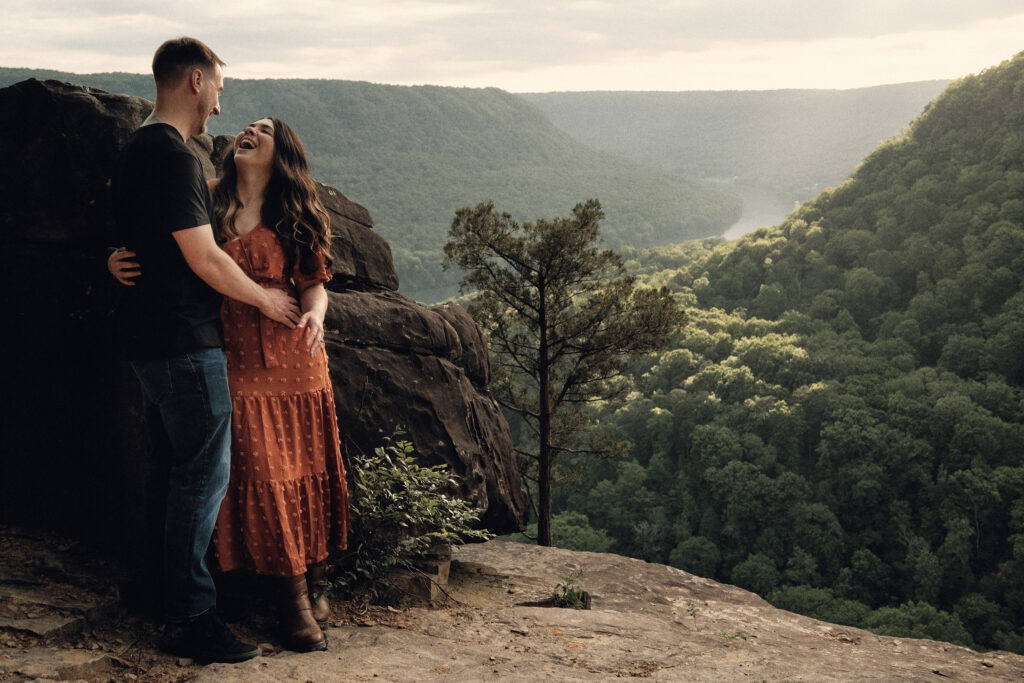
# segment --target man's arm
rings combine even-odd
[[[262,287],[250,279],[233,260],[216,244],[210,224],[176,231],[172,233],[190,268],[203,280],[215,290],[231,298],[256,307],[267,317],[291,328],[299,321],[301,312],[294,298],[283,290]]]

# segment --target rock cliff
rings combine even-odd
[[[212,664],[195,675],[193,681],[376,680],[409,682],[454,680],[551,681],[600,681],[622,678],[718,683],[722,681],[978,681],[1018,681],[1024,679],[1024,656],[1001,652],[980,653],[942,642],[879,636],[863,630],[826,623],[774,608],[755,594],[672,568],[620,556],[498,542],[456,548],[449,591],[452,599],[442,610],[408,609],[390,623],[341,624],[328,630],[332,648],[315,656],[286,653],[237,665]],[[535,606],[551,595],[562,576],[581,569],[580,585],[593,595],[591,611]]]
[[[336,602],[327,630],[329,650],[303,654],[281,650],[272,611],[264,615],[249,609],[231,618],[233,627],[249,641],[263,643],[265,656],[239,664],[200,666],[158,652],[155,626],[115,610],[116,591],[105,584],[102,569],[59,541],[25,536],[0,528],[0,677],[98,681],[137,680],[165,683],[182,680],[218,682],[337,681],[604,681],[619,678],[647,678],[660,681],[1017,681],[1024,679],[1024,656],[1001,652],[981,653],[937,641],[886,637],[777,610],[754,594],[668,567],[619,556],[497,542],[455,548],[447,595],[435,605],[360,609]],[[582,569],[581,585],[592,595],[592,610],[543,607],[565,574]]]
[[[0,242],[5,250],[0,276],[6,307],[8,361],[2,410],[4,446],[0,462],[0,519],[60,530],[114,547],[138,528],[140,459],[144,446],[138,387],[128,367],[114,355],[109,325],[119,288],[105,270],[106,248],[114,243],[108,184],[118,150],[153,107],[145,100],[60,82],[28,80],[0,90]],[[478,329],[458,305],[426,306],[400,295],[389,246],[373,229],[369,212],[333,188],[321,185],[320,194],[332,218],[334,278],[329,287],[328,353],[345,449],[369,451],[400,427],[428,464],[446,463],[464,481],[458,494],[485,509],[484,523],[496,532],[519,528],[525,515],[525,499],[516,470],[509,428],[485,389],[488,373],[486,350]],[[204,135],[190,141],[211,177],[229,138]]]

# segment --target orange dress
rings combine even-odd
[[[256,308],[225,297],[222,312],[229,381],[233,407],[230,481],[213,536],[213,552],[223,572],[243,568],[267,575],[293,576],[306,572],[307,565],[326,559],[329,547],[345,549],[348,524],[348,500],[332,388],[323,346],[311,359],[304,342],[305,330],[288,328],[263,316]],[[261,285],[299,292],[309,286],[332,278],[323,261],[315,273],[303,274],[297,264],[290,269],[276,235],[261,223],[249,233],[222,246],[248,276]]]

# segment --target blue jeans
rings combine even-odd
[[[147,484],[146,499],[157,520],[150,532],[159,541],[157,567],[162,576],[164,610],[169,621],[178,621],[196,617],[216,605],[216,589],[205,559],[221,502],[226,492],[230,473],[231,406],[224,352],[219,348],[202,348],[178,356],[148,361],[133,361],[131,365],[141,384],[146,405],[146,420],[151,449],[146,465]]]

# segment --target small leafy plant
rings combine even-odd
[[[348,538],[350,551],[339,565],[332,583],[334,588],[350,593],[363,593],[372,602],[378,602],[387,590],[389,573],[397,569],[413,569],[415,563],[431,547],[440,544],[460,544],[470,540],[488,540],[494,536],[487,531],[473,528],[479,521],[480,511],[450,494],[458,485],[458,480],[444,465],[422,466],[417,462],[412,444],[408,441],[387,439],[384,445],[375,449],[372,455],[359,454],[350,458],[352,488],[350,506],[352,525]]]
[[[697,617],[701,611],[699,607],[697,607],[695,603],[691,601],[687,601],[687,611],[693,620],[694,624],[694,630],[698,632],[702,632],[702,627],[697,626]]]
[[[741,632],[735,634],[731,634],[727,633],[724,629],[720,629],[716,635],[730,640],[735,640],[739,639],[743,640],[747,640],[746,635]]]
[[[584,570],[581,568],[562,576],[555,589],[555,601],[558,606],[563,607],[570,607],[574,609],[585,609],[585,592],[579,583]]]

